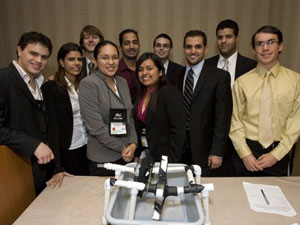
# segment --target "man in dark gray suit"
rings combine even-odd
[[[154,40],[153,43],[153,50],[156,55],[162,60],[164,67],[165,71],[164,71],[168,82],[171,84],[173,83],[174,77],[176,77],[176,74],[181,71],[184,67],[178,63],[172,62],[169,58],[172,51],[173,45],[172,38],[171,40],[170,36],[164,33],[160,33],[162,34],[157,35]]]
[[[237,50],[237,46],[239,30],[238,24],[232,20],[228,19],[220,22],[216,28],[217,46],[219,51],[219,55],[214,56],[206,60],[208,64],[227,71],[230,73],[231,79],[231,88],[234,82],[238,77],[252,69],[256,66],[257,62],[254,60],[243,56],[239,54]]]

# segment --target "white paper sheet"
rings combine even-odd
[[[297,215],[297,214],[284,195],[280,187],[271,185],[254,184],[246,182],[243,182],[244,189],[246,193],[250,206],[251,209],[257,212],[261,212],[278,214],[292,217]]]

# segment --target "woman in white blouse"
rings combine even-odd
[[[67,43],[60,47],[57,57],[58,70],[54,76],[54,80],[46,82],[42,87],[43,96],[45,101],[47,112],[49,130],[48,131],[48,136],[49,144],[55,155],[55,160],[54,175],[47,185],[54,187],[61,184],[64,176],[79,175],[88,175],[88,171],[86,154],[87,134],[85,126],[81,116],[78,98],[78,93],[79,83],[84,76],[82,72],[82,62],[83,56],[81,48],[76,43]]]

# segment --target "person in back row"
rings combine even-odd
[[[181,71],[184,67],[170,60],[169,58],[172,51],[173,45],[172,38],[171,40],[170,36],[164,33],[160,33],[162,34],[157,35],[154,40],[153,43],[153,50],[156,55],[160,58],[163,63],[164,69],[164,73],[166,76],[167,80],[169,84],[173,84],[174,82],[174,77],[176,77],[176,74]]]
[[[132,29],[126,29],[122,31],[121,31],[119,35],[119,42],[120,46],[119,47],[122,53],[122,57],[120,61],[119,66],[117,73],[120,76],[126,79],[127,82],[129,87],[132,104],[135,101],[137,93],[137,80],[135,72],[136,66],[136,61],[139,53],[140,47],[138,32]]]

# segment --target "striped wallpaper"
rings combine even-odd
[[[220,20],[230,18],[236,20],[240,27],[239,50],[242,54],[253,58],[253,53],[250,44],[251,35],[262,25],[270,24],[278,27],[283,31],[285,47],[280,57],[281,63],[287,67],[300,72],[300,0],[295,0],[0,0],[0,67],[4,67],[14,58],[17,41],[22,33],[31,30],[36,30],[46,34],[50,37],[54,45],[53,54],[44,72],[46,76],[54,73],[56,69],[56,64],[55,60],[58,48],[64,43],[71,41],[79,43],[79,34],[83,26],[90,24],[97,26],[103,32],[106,39],[118,42],[118,33],[125,28],[135,28],[139,33],[141,48],[141,52],[152,51],[152,42],[157,33],[166,32],[172,37],[174,44],[172,57],[174,61],[184,64],[182,44],[185,32],[191,29],[200,29],[207,33],[209,50],[208,57],[216,54],[215,28]]]

